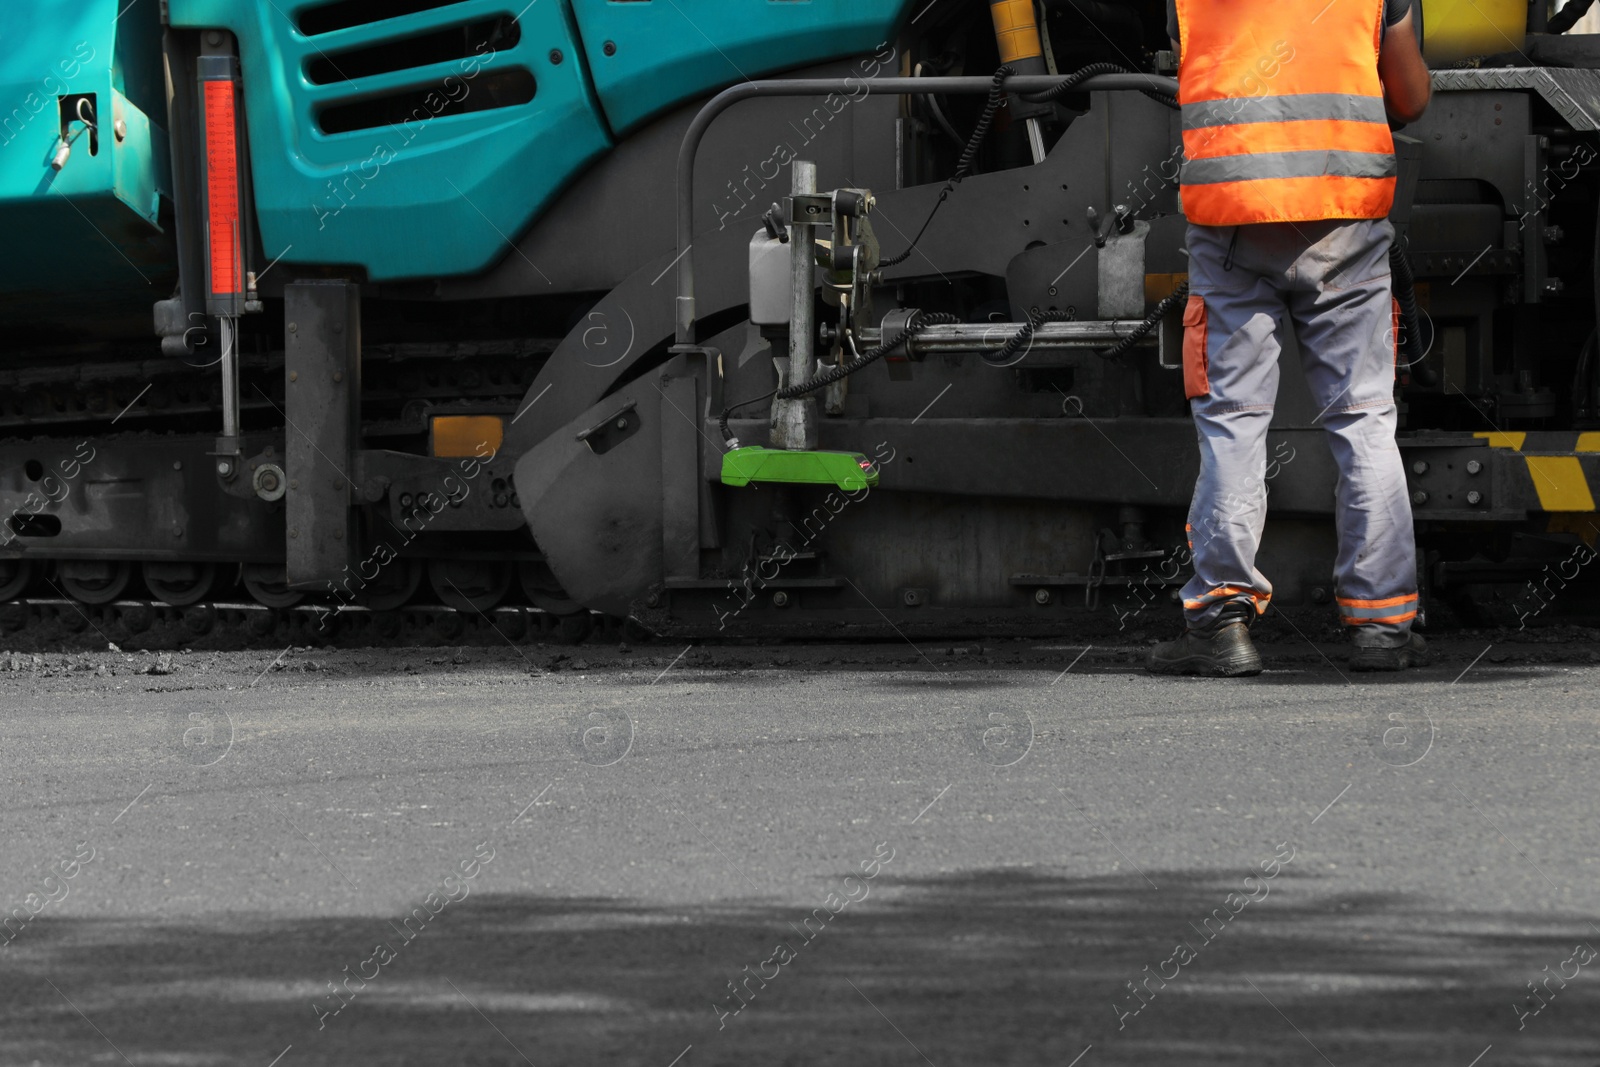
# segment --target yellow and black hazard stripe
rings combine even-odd
[[[1496,431],[1474,433],[1491,448],[1518,452],[1526,471],[1528,492],[1523,494],[1529,511],[1549,513],[1552,518],[1552,530],[1560,529],[1581,534],[1592,543],[1600,524],[1594,515],[1600,495],[1600,432],[1554,431],[1540,432],[1518,431]]]

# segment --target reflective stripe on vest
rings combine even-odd
[[[1382,218],[1392,206],[1396,169],[1377,68],[1384,0],[1350,0],[1325,6],[1309,19],[1303,5],[1281,0],[1176,0],[1181,40],[1180,91],[1185,162],[1180,173],[1182,205],[1191,223],[1221,226],[1283,221]]]
[[[1182,164],[1180,181],[1187,186],[1253,180],[1309,177],[1325,175],[1360,178],[1388,178],[1396,175],[1395,160],[1392,155],[1326,150],[1265,153],[1192,160]]]
[[[1275,97],[1237,98],[1182,105],[1183,129],[1190,130],[1244,123],[1331,120],[1388,123],[1383,101],[1337,93],[1309,93]]]

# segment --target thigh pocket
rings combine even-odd
[[[1208,395],[1210,391],[1208,373],[1207,344],[1207,311],[1203,296],[1199,294],[1189,294],[1182,321],[1184,327],[1183,346],[1183,368],[1185,397],[1191,399]]]

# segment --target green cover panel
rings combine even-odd
[[[735,449],[724,454],[721,481],[730,487],[743,487],[753,483],[774,483],[830,485],[846,491],[855,491],[880,484],[878,468],[862,454],[831,451],[789,451],[753,446]]]

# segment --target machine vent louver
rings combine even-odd
[[[301,12],[297,27],[303,35],[310,37],[463,3],[466,0],[339,0]]]
[[[327,107],[319,114],[319,123],[324,133],[335,134],[389,126],[401,126],[405,123],[526,104],[535,98],[537,88],[533,74],[518,68],[480,76],[471,83],[471,93],[457,100],[444,97],[437,86],[412,89],[348,104]]]
[[[520,26],[509,15],[440,29],[418,35],[344,51],[318,55],[309,65],[307,75],[312,83],[320,85],[359,79],[389,72],[477,57],[492,49],[502,51],[515,47],[521,36]]]
[[[318,48],[304,60],[307,81],[334,91],[315,106],[317,124],[325,134],[339,134],[521,105],[530,102],[537,93],[537,81],[527,68],[507,64],[522,39],[521,25],[511,14],[481,15],[482,3],[470,5],[480,11],[463,11],[459,22],[448,22],[449,15],[419,18],[425,11],[452,6],[432,0],[387,0],[380,13],[373,4],[346,0],[302,15],[303,28],[314,14],[328,16],[328,22],[311,22],[312,26],[330,25],[334,14],[350,21],[363,12],[380,17],[374,25],[355,27],[342,24],[341,48]],[[383,86],[376,92],[364,82],[382,78]],[[418,71],[416,78],[407,82],[406,71]]]

